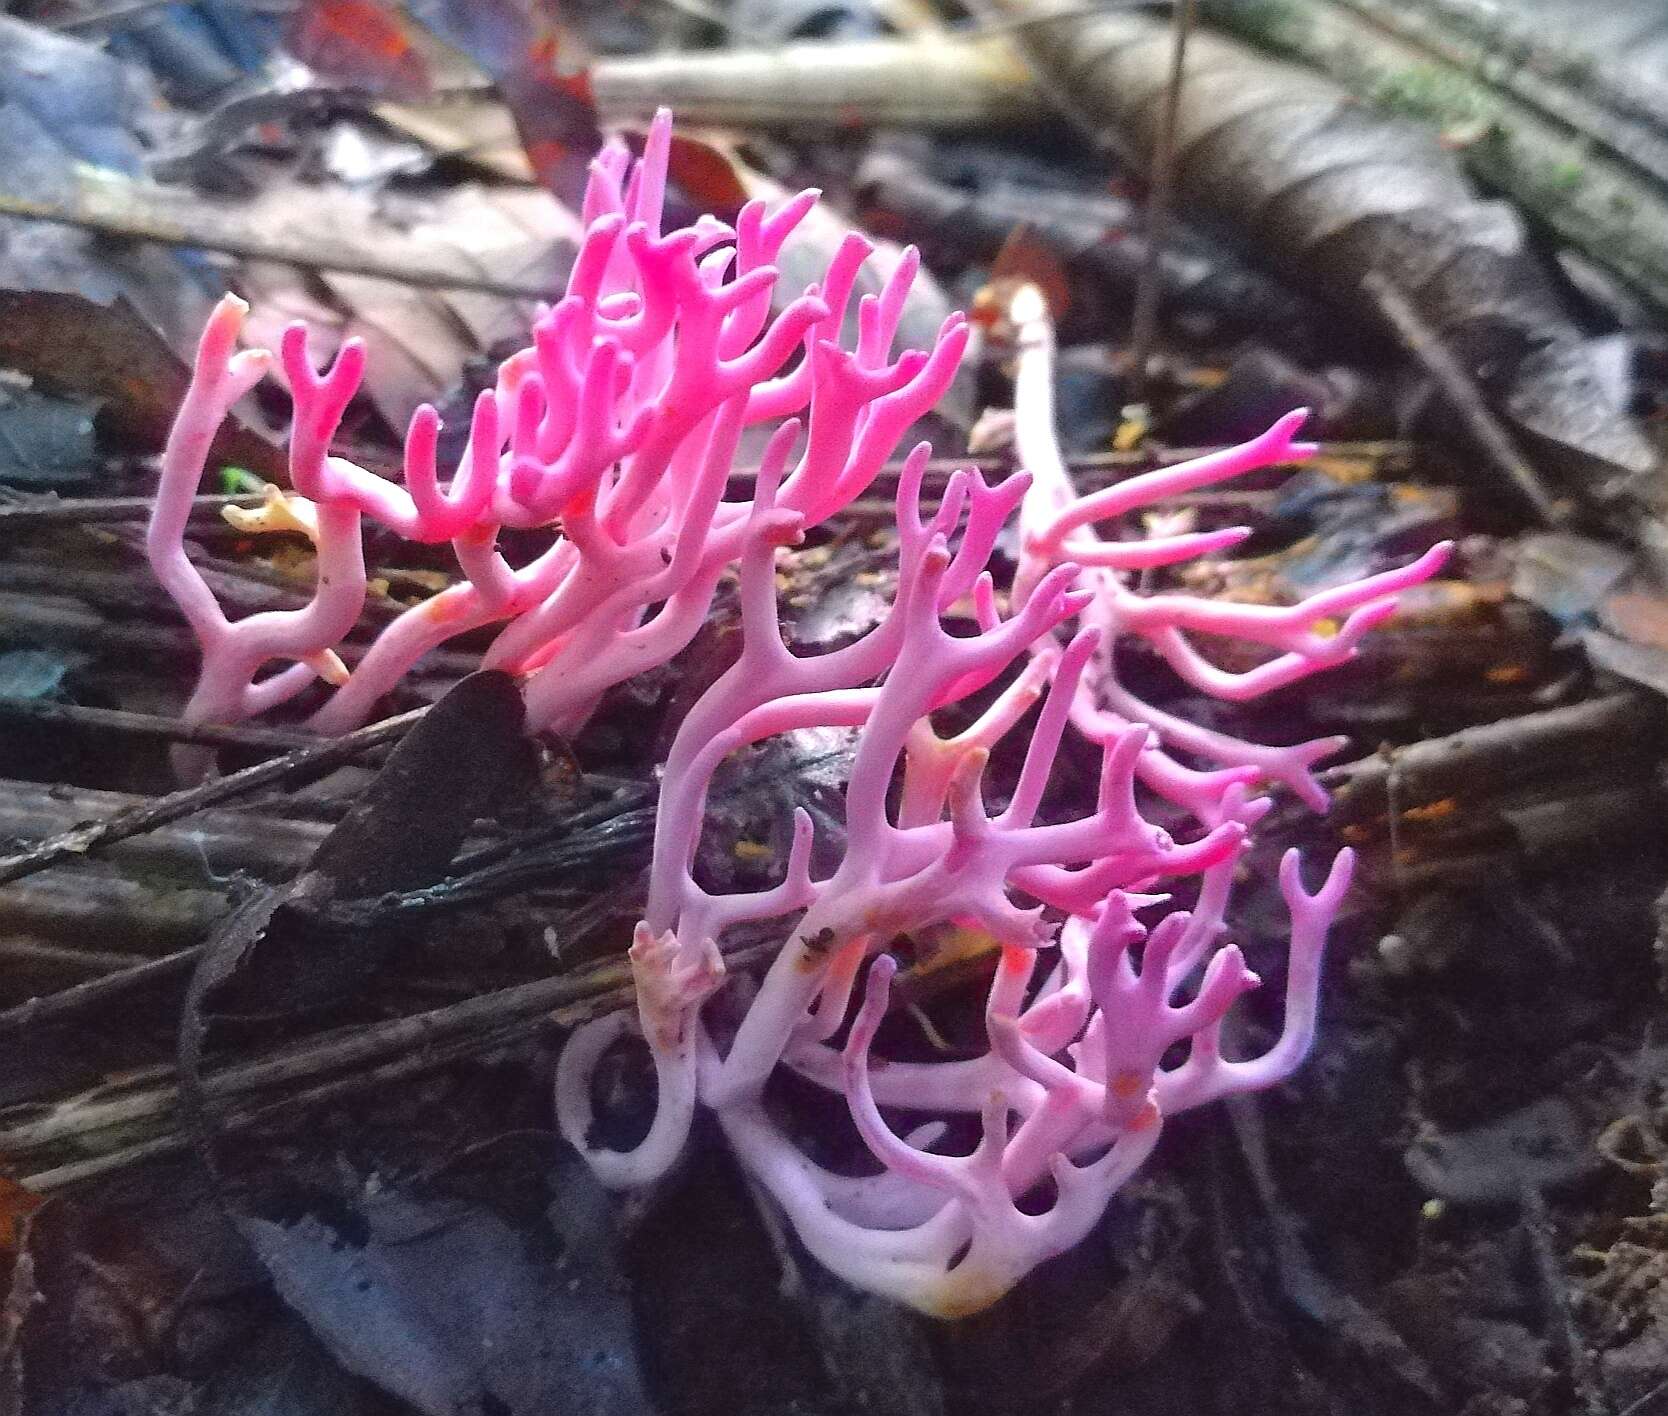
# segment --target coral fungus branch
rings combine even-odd
[[[270,514],[240,522],[248,531],[305,529],[318,549],[315,605],[286,619],[229,625],[185,556],[183,508],[201,480],[215,427],[272,362],[261,352],[234,354],[241,306],[225,302],[212,320],[169,446],[149,543],[151,561],[200,639],[204,670],[186,715],[193,722],[233,722],[279,705],[322,677],[335,688],[309,720],[318,731],[341,732],[366,721],[429,651],[466,632],[500,626],[484,662],[526,676],[529,723],[536,729],[576,731],[607,687],[676,655],[702,624],[723,571],[742,553],[752,508],[722,498],[745,426],[798,413],[802,452],[786,469],[780,507],[809,527],[835,515],[868,487],[909,427],[938,401],[954,376],[968,337],[962,317],[948,319],[930,350],[891,352],[917,261],[907,253],[876,295],[862,299],[856,348],[839,347],[842,320],[870,246],[859,238],[841,245],[820,288],[782,293],[774,260],[815,203],[815,193],[743,206],[733,228],[710,218],[669,234],[659,226],[671,121],[661,114],[638,165],[620,145],[598,156],[586,200],[587,226],[564,296],[534,323],[531,345],[505,362],[496,385],[476,402],[464,455],[444,488],[436,462],[440,425],[433,408],[419,408],[406,433],[403,487],[328,452],[365,372],[364,348],[350,340],[322,373],[310,364],[303,327],[286,330],[278,359],[293,397],[289,494],[275,494]],[[349,674],[333,652],[356,623],[364,592],[362,518],[416,542],[451,545],[459,580],[386,625]],[[549,545],[518,565],[500,545],[504,530],[546,532]],[[286,657],[300,667],[255,682],[263,664]]]

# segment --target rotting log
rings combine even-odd
[[[1340,309],[1375,322],[1381,318],[1362,282],[1375,271],[1405,295],[1426,325],[1453,350],[1495,409],[1534,444],[1531,453],[1560,464],[1582,500],[1653,557],[1655,568],[1668,574],[1668,496],[1658,451],[1630,410],[1620,405],[1588,342],[1528,244],[1525,222],[1508,204],[1481,198],[1435,127],[1365,106],[1357,95],[1325,76],[1268,56],[1222,34],[1201,33],[1187,47],[1177,130],[1177,195],[1193,215],[1213,218]],[[990,21],[1006,24],[1052,93],[1063,95],[1080,121],[1096,123],[1138,167],[1145,168],[1159,139],[1169,82],[1170,32],[1165,21],[1136,11],[1052,12],[1045,0],[979,0],[974,8]]]
[[[1209,18],[1227,29],[1305,61],[1378,104],[1458,134],[1457,156],[1473,174],[1509,194],[1571,245],[1613,272],[1659,311],[1668,312],[1668,138],[1609,113],[1578,87],[1500,61],[1486,47],[1418,6],[1377,0],[1282,0],[1278,6],[1235,0],[1204,0]]]

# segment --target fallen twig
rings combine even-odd
[[[1277,1281],[1284,1293],[1302,1306],[1337,1355],[1372,1363],[1408,1392],[1416,1394],[1433,1409],[1440,1409],[1444,1394],[1441,1382],[1424,1358],[1414,1351],[1387,1321],[1330,1277],[1315,1261],[1302,1232],[1300,1221],[1281,1195],[1270,1157],[1261,1099],[1254,1095],[1231,1098],[1226,1107],[1240,1155],[1248,1172],[1250,1192],[1267,1225]]]
[[[196,875],[214,878],[241,871],[265,879],[282,880],[298,872],[328,834],[331,824],[312,814],[297,816],[287,809],[292,804],[279,797],[252,807],[211,807],[193,813],[188,822],[158,826],[142,835],[110,846],[104,858],[120,873],[162,872],[171,882]],[[97,820],[150,803],[154,798],[141,794],[53,785],[0,778],[0,840],[21,843],[45,840]],[[265,755],[319,743],[317,736],[266,748]],[[223,745],[215,736],[207,744]]]
[[[1035,103],[1032,81],[1005,44],[933,38],[804,44],[706,53],[680,53],[608,58],[592,66],[589,79],[599,115],[607,122],[646,120],[663,104],[675,108],[682,123],[701,125],[849,132],[854,124],[935,130],[1036,125],[1042,114]]]
[[[42,497],[13,502],[0,502],[0,531],[30,529],[60,523],[79,525],[140,521],[149,518],[154,506],[154,498],[150,496],[115,496],[87,498],[64,498]],[[259,494],[220,495],[204,494],[193,499],[192,516],[219,520],[221,510],[228,506],[249,509],[257,509],[265,499]]]
[[[224,883],[210,879],[209,870],[198,860],[196,884],[184,884],[165,875],[108,868],[89,862],[72,869],[30,876],[0,889],[0,934],[24,935],[70,947],[83,947],[90,941],[115,942],[130,958],[176,949],[197,940],[230,908]]]
[[[42,498],[13,502],[0,500],[0,533],[62,523],[84,525],[136,522],[149,518],[155,501],[149,495],[76,498]],[[1096,486],[1095,475],[1113,472],[1132,472],[1188,460],[1220,450],[1214,447],[1148,449],[1091,453],[1067,459],[1070,470],[1086,478],[1085,486]],[[1404,439],[1357,440],[1320,443],[1318,455],[1324,458],[1360,459],[1374,465],[1376,476],[1404,472],[1416,453],[1416,445]],[[1010,460],[992,455],[932,458],[925,466],[924,489],[936,492],[950,473],[967,466],[982,471],[1004,471]],[[224,506],[258,507],[263,499],[257,495],[204,495],[193,498],[192,515],[216,521]],[[725,494],[737,497],[750,495],[755,471],[746,468],[732,474]],[[898,460],[883,466],[878,478],[894,482],[903,464]]]
[[[1489,408],[1471,376],[1415,307],[1411,300],[1383,273],[1374,269],[1365,273],[1361,283],[1403,345],[1437,385],[1444,398],[1484,453],[1546,525],[1559,525],[1568,519],[1569,508],[1557,501]]]
[[[328,1035],[253,1060],[220,1067],[203,1078],[203,1095],[212,1098],[240,1096],[290,1085],[345,1069],[379,1065],[391,1058],[435,1055],[436,1049],[455,1042],[457,1047],[445,1060],[503,1045],[502,1025],[521,1021],[527,1034],[551,1026],[571,1026],[602,1013],[630,1006],[634,998],[629,966],[621,959],[579,972],[518,985],[425,1012]],[[55,1105],[44,1115],[0,1130],[0,1152],[17,1159],[53,1146],[174,1114],[178,1092],[173,1081],[109,1100]],[[771,952],[771,944],[755,942],[725,952],[729,967],[748,967]],[[185,1147],[182,1135],[146,1140],[133,1160]],[[372,1084],[363,1073],[355,1073],[362,1086]],[[36,1188],[39,1174],[24,1182]],[[68,1183],[61,1176],[46,1185]]]
[[[160,981],[185,977],[205,946],[199,944],[127,967],[41,997],[37,997],[0,1012],[0,1037],[13,1035],[37,1027],[84,1017],[100,1010]]]
[[[84,947],[72,947],[15,933],[9,930],[0,938],[0,962],[9,976],[38,971],[54,971],[98,975],[123,968],[127,965],[130,956],[107,950],[97,950]]]
[[[235,1132],[252,1129],[356,1093],[432,1071],[465,1057],[522,1040],[543,1025],[541,1020],[525,1020],[476,1037],[462,1037],[256,1105],[234,1107],[216,1119],[220,1130]],[[185,1152],[191,1145],[189,1137],[179,1130],[170,1130],[144,1141],[60,1165],[27,1177],[22,1183],[37,1193],[45,1193],[130,1168],[146,1161]]]
[[[1547,1325],[1564,1359],[1565,1369],[1583,1416],[1603,1416],[1612,1409],[1606,1398],[1594,1357],[1572,1309],[1569,1281],[1564,1271],[1563,1244],[1557,1244],[1552,1220],[1541,1191],[1526,1182],[1520,1190],[1520,1227],[1530,1253],[1531,1267],[1544,1301]]]
[[[91,649],[154,666],[160,662],[194,662],[201,651],[194,637],[182,628],[148,622],[127,621],[104,615],[98,608],[61,597],[0,591],[0,627],[9,637],[23,639],[35,646],[60,646]],[[460,650],[438,649],[429,653],[415,671],[416,678],[458,679],[479,668],[479,657]],[[363,640],[350,639],[337,646],[337,653],[351,669],[369,648]]]
[[[271,728],[212,724],[190,725],[175,718],[123,710],[98,708],[40,699],[0,698],[0,717],[29,721],[56,726],[76,727],[172,742],[192,743],[210,746],[287,751],[317,745],[319,739],[314,734]]]
[[[1385,809],[1392,793],[1400,807],[1429,803],[1471,783],[1495,792],[1549,770],[1574,772],[1584,764],[1610,760],[1621,742],[1644,755],[1652,752],[1664,733],[1662,702],[1636,693],[1616,693],[1576,704],[1481,725],[1330,769],[1321,775],[1324,783],[1336,789],[1334,812],[1344,822]]]
[[[290,751],[283,756],[191,788],[184,789],[117,813],[112,817],[77,828],[12,855],[0,858],[0,884],[11,882],[65,860],[182,818],[204,807],[238,797],[301,772],[318,772],[340,765],[370,749],[396,740],[429,710],[425,706],[367,726],[330,741]]]
[[[1163,112],[1152,155],[1146,216],[1146,253],[1137,288],[1130,339],[1130,370],[1136,403],[1146,399],[1151,357],[1158,327],[1162,256],[1170,225],[1176,154],[1176,135],[1185,70],[1186,47],[1197,17],[1197,0],[1180,0],[1174,11],[1171,59]]]

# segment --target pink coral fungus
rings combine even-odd
[[[671,120],[661,114],[635,167],[621,144],[595,160],[584,210],[586,229],[564,294],[534,325],[532,346],[509,359],[475,406],[467,448],[444,491],[436,467],[439,421],[433,408],[419,408],[407,432],[403,487],[328,452],[364,371],[364,347],[349,340],[323,375],[314,371],[300,325],[286,331],[279,361],[294,403],[287,492],[272,492],[262,512],[237,518],[246,529],[301,530],[317,545],[316,591],[306,609],[229,621],[183,549],[186,521],[217,426],[269,368],[270,355],[235,351],[244,306],[228,296],[204,332],[190,388],[169,439],[147,545],[152,567],[185,613],[202,646],[202,675],[185,712],[191,722],[234,722],[282,705],[320,678],[334,687],[310,723],[330,733],[358,726],[429,651],[462,633],[500,625],[482,662],[525,675],[529,718],[535,729],[576,730],[608,687],[674,656],[702,624],[722,572],[738,555],[752,512],[724,497],[745,429],[799,415],[804,442],[780,490],[779,509],[809,527],[829,518],[865,490],[907,429],[937,402],[953,378],[967,340],[963,318],[951,317],[930,350],[890,354],[917,264],[908,252],[874,294],[859,300],[856,348],[837,342],[871,244],[853,234],[837,250],[821,284],[780,302],[774,261],[816,196],[746,204],[732,226],[710,218],[668,234],[660,231]],[[340,650],[362,609],[367,585],[360,524],[365,517],[411,540],[451,544],[459,581],[399,616],[348,667]],[[548,548],[514,566],[498,545],[505,529],[551,532]]]
[[[750,1177],[780,1205],[810,1253],[850,1282],[942,1317],[989,1305],[1039,1262],[1080,1242],[1154,1146],[1165,1117],[1226,1095],[1269,1086],[1291,1074],[1313,1038],[1322,951],[1352,874],[1350,853],[1339,854],[1316,893],[1305,892],[1295,851],[1282,860],[1278,881],[1291,921],[1283,1024],[1262,1054],[1234,1061],[1223,1055],[1223,1024],[1236,1001],[1260,982],[1224,934],[1231,883],[1267,802],[1248,795],[1257,781],[1282,782],[1319,807],[1326,801],[1309,769],[1338,739],[1273,749],[1197,729],[1134,699],[1115,678],[1118,639],[1146,637],[1187,684],[1236,702],[1345,660],[1402,589],[1434,574],[1448,550],[1281,610],[1135,592],[1121,576],[1236,545],[1241,531],[1102,541],[1089,528],[1176,493],[1300,455],[1296,414],[1251,443],[1078,498],[1053,440],[1051,329],[1040,306],[1022,334],[1016,408],[1024,473],[992,486],[969,472],[952,475],[935,516],[923,522],[919,501],[925,446],[906,459],[898,497],[899,585],[890,613],[862,639],[827,654],[798,658],[783,645],[774,598],[774,551],[798,531],[774,504],[783,448],[765,459],[742,563],[743,647],[739,661],[689,711],[665,765],[647,909],[631,951],[641,1032],[655,1063],[658,1101],[647,1135],[627,1151],[597,1145],[591,1092],[595,1064],[632,1026],[619,1015],[579,1030],[558,1062],[557,1113],[564,1134],[609,1184],[638,1185],[662,1175],[680,1154],[698,1107],[709,1108]],[[709,783],[725,756],[771,735],[811,727],[856,729],[839,864],[813,877],[811,819],[801,812],[780,884],[751,893],[711,894],[693,873]],[[897,966],[887,949],[949,925],[982,932],[1000,952],[986,1005],[984,1055],[947,1061],[870,1060]],[[827,1170],[808,1155],[765,1087],[782,1066],[842,1097],[879,1172],[857,1175]],[[1045,808],[1056,753],[1069,726],[1101,746],[1101,770],[1094,808],[1075,818]],[[722,948],[732,931],[777,922],[784,941],[756,990],[734,988],[728,1010],[707,1007],[726,982]],[[1022,545],[1006,618],[985,569],[1001,524],[1018,511]],[[1191,636],[1245,639],[1273,653],[1261,667],[1233,676],[1213,666]],[[1145,820],[1135,798],[1138,780],[1197,822],[1181,841]],[[941,737],[931,717],[996,684],[995,699],[957,736]],[[1196,903],[1144,925],[1136,916],[1166,903],[1155,884],[1194,875]],[[969,1154],[943,1152],[947,1118],[977,1118],[980,1138]],[[1011,776],[995,781],[994,753],[1037,710]],[[954,636],[941,617],[971,595],[977,632]],[[909,1137],[894,1131],[882,1106],[928,1119]]]
[[[1305,895],[1289,858],[1281,882],[1294,922],[1285,1032],[1262,1058],[1231,1063],[1217,1047],[1223,1016],[1256,980],[1235,948],[1218,949],[1229,880],[1260,807],[1228,791],[1217,824],[1184,844],[1144,820],[1134,799],[1136,762],[1149,748],[1149,729],[1131,725],[1104,747],[1096,804],[1077,819],[1045,820],[1041,811],[1070,706],[1097,646],[1098,630],[1082,629],[1063,650],[1001,809],[989,805],[991,752],[1038,699],[1037,675],[1021,672],[972,728],[949,740],[931,731],[930,715],[986,685],[1091,602],[1069,563],[1044,573],[1021,608],[1002,619],[984,565],[998,529],[1026,492],[1023,474],[991,487],[969,473],[953,475],[935,517],[923,524],[917,502],[925,447],[909,457],[898,497],[901,573],[891,613],[861,640],[827,654],[797,658],[784,647],[775,613],[773,551],[793,530],[773,507],[774,463],[761,476],[742,572],[744,646],[740,660],[691,709],[670,752],[663,784],[647,912],[632,949],[640,1028],[656,1063],[659,1101],[649,1133],[629,1152],[592,1145],[592,1069],[627,1026],[617,1015],[579,1031],[559,1061],[556,1104],[563,1132],[609,1183],[634,1186],[663,1174],[682,1149],[698,1102],[712,1109],[747,1171],[780,1202],[809,1250],[847,1280],[942,1316],[973,1311],[993,1301],[1038,1262],[1077,1243],[1152,1147],[1165,1114],[1284,1077],[1303,1056],[1312,1030],[1320,953],[1350,873],[1343,855],[1316,896]],[[754,893],[710,895],[691,873],[710,775],[728,753],[773,734],[813,726],[858,728],[839,865],[813,880],[810,819],[801,813],[782,883]],[[894,967],[887,945],[943,923],[979,928],[1001,947],[987,1009],[989,1054],[975,1061],[869,1064]],[[765,1084],[780,1063],[844,1094],[859,1132],[885,1171],[856,1178],[822,1170],[797,1148],[766,1107]],[[721,1052],[702,1009],[725,979],[720,946],[731,929],[780,919],[787,938]],[[980,1116],[984,1137],[970,1156],[947,1156],[894,1133],[879,1105]],[[1133,893],[1164,877],[1203,873],[1198,911],[1170,913],[1149,935],[1134,915],[1165,897]],[[1033,995],[1031,979],[1051,933],[1045,908],[1066,916],[1056,960]],[[978,632],[953,636],[940,616],[971,592]],[[1054,1199],[1035,1213],[1019,1202],[1048,1180]],[[1187,1062],[1161,1071],[1165,1050],[1191,1038]],[[865,1001],[850,1021],[851,995],[866,964]],[[843,1050],[831,1042],[850,1023]]]
[[[1013,594],[1020,600],[1048,569],[1066,559],[1083,567],[1080,581],[1094,597],[1084,621],[1102,630],[1098,664],[1073,699],[1072,722],[1092,741],[1106,741],[1137,721],[1154,729],[1155,743],[1139,762],[1141,780],[1154,791],[1205,820],[1216,820],[1224,791],[1234,782],[1280,782],[1316,811],[1325,811],[1328,801],[1311,768],[1347,744],[1341,736],[1274,748],[1201,727],[1142,701],[1123,684],[1115,668],[1119,642],[1138,638],[1158,653],[1186,684],[1215,698],[1242,703],[1351,659],[1364,635],[1394,612],[1397,594],[1434,576],[1448,558],[1450,546],[1441,543],[1407,565],[1326,590],[1290,607],[1232,604],[1196,596],[1139,593],[1124,580],[1126,573],[1168,566],[1238,545],[1250,533],[1242,528],[1107,540],[1094,529],[1109,522],[1124,530],[1133,517],[1173,497],[1312,453],[1312,446],[1293,441],[1307,415],[1294,411],[1248,443],[1135,477],[1093,494],[1078,496],[1059,450],[1053,412],[1054,334],[1040,290],[1025,284],[1016,291],[1008,310],[1017,346],[1014,425],[1018,456],[1034,479],[1021,511],[1021,552]],[[1197,639],[1237,640],[1277,651],[1254,668],[1237,674],[1217,667],[1199,650]],[[1178,753],[1215,765],[1215,770],[1197,771],[1182,763]],[[1058,646],[1045,644],[1038,652],[1056,656]]]
[[[212,319],[168,450],[148,547],[155,568],[203,642],[203,670],[188,716],[230,722],[279,705],[319,678],[335,686],[312,721],[333,730],[359,724],[426,652],[462,631],[499,625],[484,662],[522,674],[534,728],[576,729],[609,686],[678,652],[700,627],[725,568],[740,563],[741,654],[681,722],[663,772],[647,901],[630,953],[638,1008],[579,1028],[558,1060],[555,1103],[561,1131],[609,1185],[644,1185],[675,1164],[703,1107],[813,1256],[854,1284],[943,1317],[978,1310],[1088,1233],[1175,1113],[1290,1076],[1313,1036],[1322,952],[1352,874],[1346,850],[1311,895],[1290,852],[1278,872],[1290,925],[1282,1020],[1255,1056],[1225,1056],[1224,1020],[1259,980],[1227,933],[1229,896],[1272,782],[1325,809],[1313,766],[1342,739],[1269,747],[1196,725],[1141,700],[1119,678],[1118,652],[1138,640],[1193,690],[1237,704],[1349,659],[1405,589],[1436,573],[1447,548],[1288,606],[1237,605],[1133,585],[1126,578],[1236,546],[1245,532],[1167,527],[1127,540],[1130,515],[1186,491],[1305,454],[1295,413],[1250,443],[1078,496],[1054,439],[1052,327],[1036,291],[1021,286],[1009,311],[1018,345],[1015,422],[1022,472],[1000,481],[955,472],[930,515],[921,508],[926,445],[904,459],[896,499],[899,566],[895,599],[877,625],[844,646],[801,656],[786,645],[776,605],[775,554],[855,499],[953,378],[967,336],[953,317],[930,351],[890,355],[915,265],[909,255],[860,307],[855,350],[836,342],[869,244],[848,237],[819,287],[778,303],[773,262],[814,195],[663,235],[659,224],[670,128],[662,116],[635,171],[619,146],[597,159],[569,288],[479,401],[459,468],[441,490],[434,411],[419,410],[408,433],[403,487],[327,452],[362,373],[363,351],[351,342],[320,375],[295,328],[280,350],[295,409],[288,491],[249,523],[304,531],[317,545],[317,590],[305,608],[228,621],[182,548],[187,515],[217,425],[267,370],[267,354],[234,351],[242,307],[227,300]],[[729,756],[771,737],[804,729],[844,729],[855,742],[840,828],[817,832],[802,810],[777,884],[715,893],[697,869],[713,776]],[[979,1055],[921,1062],[874,1056],[901,947],[919,952],[956,931],[996,952]],[[362,517],[411,539],[452,544],[460,580],[387,626],[349,670],[337,653],[363,606]],[[600,1145],[592,1091],[603,1054],[636,1031],[652,1055],[658,1088],[648,1132],[628,1150]],[[858,1175],[821,1166],[768,1082],[783,1069],[839,1098],[876,1165]],[[774,423],[748,500],[725,499],[742,431]],[[1055,758],[1068,731],[1099,751],[1098,783],[1074,796]],[[777,940],[762,980],[728,979],[724,953],[743,938]],[[987,567],[1007,521],[1018,519],[1017,568],[1004,604]],[[504,529],[547,531],[549,547],[515,567],[497,544]],[[1214,639],[1252,647],[1252,668],[1224,669],[1204,649]],[[1165,910],[1164,882],[1178,879],[1192,908]],[[900,1135],[882,1109],[910,1113],[916,1129]]]

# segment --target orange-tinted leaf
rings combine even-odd
[[[433,83],[426,61],[413,45],[402,19],[374,0],[305,0],[292,16],[286,34],[286,46],[295,57],[324,76],[395,98],[416,99],[430,95]]]
[[[9,1254],[15,1251],[20,1241],[22,1226],[27,1219],[43,1206],[45,1198],[6,1177],[0,1175],[0,1253]]]
[[[730,157],[722,148],[702,140],[674,133],[669,158],[669,176],[679,189],[697,209],[728,219],[734,216],[748,198],[747,190]]]
[[[588,164],[602,142],[591,97],[588,72],[565,75],[541,62],[499,80],[500,92],[513,113],[526,155],[541,185],[576,209],[583,194]]]
[[[602,141],[590,92],[589,55],[577,36],[545,14],[535,14],[525,0],[423,0],[413,6],[414,17],[442,40],[466,54],[493,79],[506,106],[511,110],[524,149],[539,181],[561,199],[577,208],[584,190],[587,166]]]

